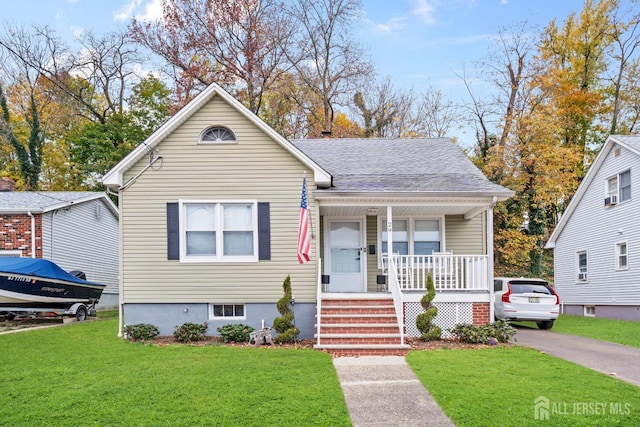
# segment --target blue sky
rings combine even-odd
[[[364,18],[354,29],[354,34],[366,47],[380,75],[389,75],[396,86],[415,89],[418,93],[430,86],[439,89],[453,102],[460,102],[464,92],[461,80],[454,74],[462,74],[463,68],[470,72],[478,60],[487,54],[498,28],[525,20],[542,28],[555,18],[560,23],[573,11],[579,13],[583,6],[583,0],[364,0]],[[124,25],[132,16],[154,18],[161,12],[160,0],[1,0],[4,17],[0,20],[21,24],[48,24],[63,37],[70,40],[82,31],[91,30],[99,34]]]

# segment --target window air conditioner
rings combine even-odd
[[[617,195],[613,195],[604,199],[604,202],[605,206],[609,206],[616,205],[617,203]]]
[[[586,281],[587,279],[587,273],[579,273],[578,276],[578,280],[581,281]]]

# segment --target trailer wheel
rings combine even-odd
[[[87,309],[83,306],[79,307],[78,307],[76,311],[76,317],[78,321],[83,321],[87,319]]]

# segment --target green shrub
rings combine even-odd
[[[273,327],[279,334],[274,338],[274,342],[279,343],[292,343],[296,342],[297,337],[300,332],[298,328],[295,327],[295,322],[293,310],[291,308],[292,296],[292,292],[290,280],[290,276],[287,276],[283,283],[284,296],[277,301],[277,309],[282,316],[274,319]]]
[[[441,338],[442,329],[433,323],[433,320],[436,316],[438,312],[438,308],[431,303],[435,296],[435,289],[432,276],[429,273],[426,278],[426,283],[427,293],[422,297],[420,302],[425,311],[417,316],[416,321],[416,326],[421,333],[420,339],[423,341],[433,341]]]
[[[135,341],[144,341],[153,339],[159,335],[159,330],[157,326],[150,324],[142,323],[140,324],[126,325],[123,329],[126,338]]]
[[[199,324],[188,322],[180,326],[175,329],[173,336],[180,342],[188,342],[201,341],[206,338],[205,334],[208,327],[207,323]]]
[[[507,343],[517,332],[507,321],[500,320],[493,323],[476,326],[468,324],[458,324],[453,328],[450,331],[458,341],[466,343],[472,343],[491,344],[492,339],[502,343]]]
[[[250,338],[250,333],[255,330],[250,326],[242,324],[228,324],[221,327],[218,327],[217,330],[220,334],[221,339],[224,343],[241,342],[248,342]]]

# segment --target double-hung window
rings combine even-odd
[[[628,251],[627,242],[617,242],[616,245],[616,270],[624,270],[628,269]]]
[[[257,213],[256,202],[232,201],[228,202],[192,201],[181,201],[180,205],[181,215],[181,261],[229,261],[233,262],[252,261],[257,261]]]
[[[436,219],[394,219],[392,222],[393,231],[392,232],[393,248],[392,252],[401,255],[430,255],[441,250],[441,243],[440,220]],[[388,246],[388,233],[386,229],[386,219],[382,219],[381,224],[381,253],[386,255]]]
[[[577,267],[577,282],[588,282],[587,254],[587,250],[577,251],[576,255],[577,261],[576,259]]]
[[[631,177],[630,170],[627,170],[608,179],[606,187],[606,197],[610,204],[614,204],[626,201],[631,199]]]

